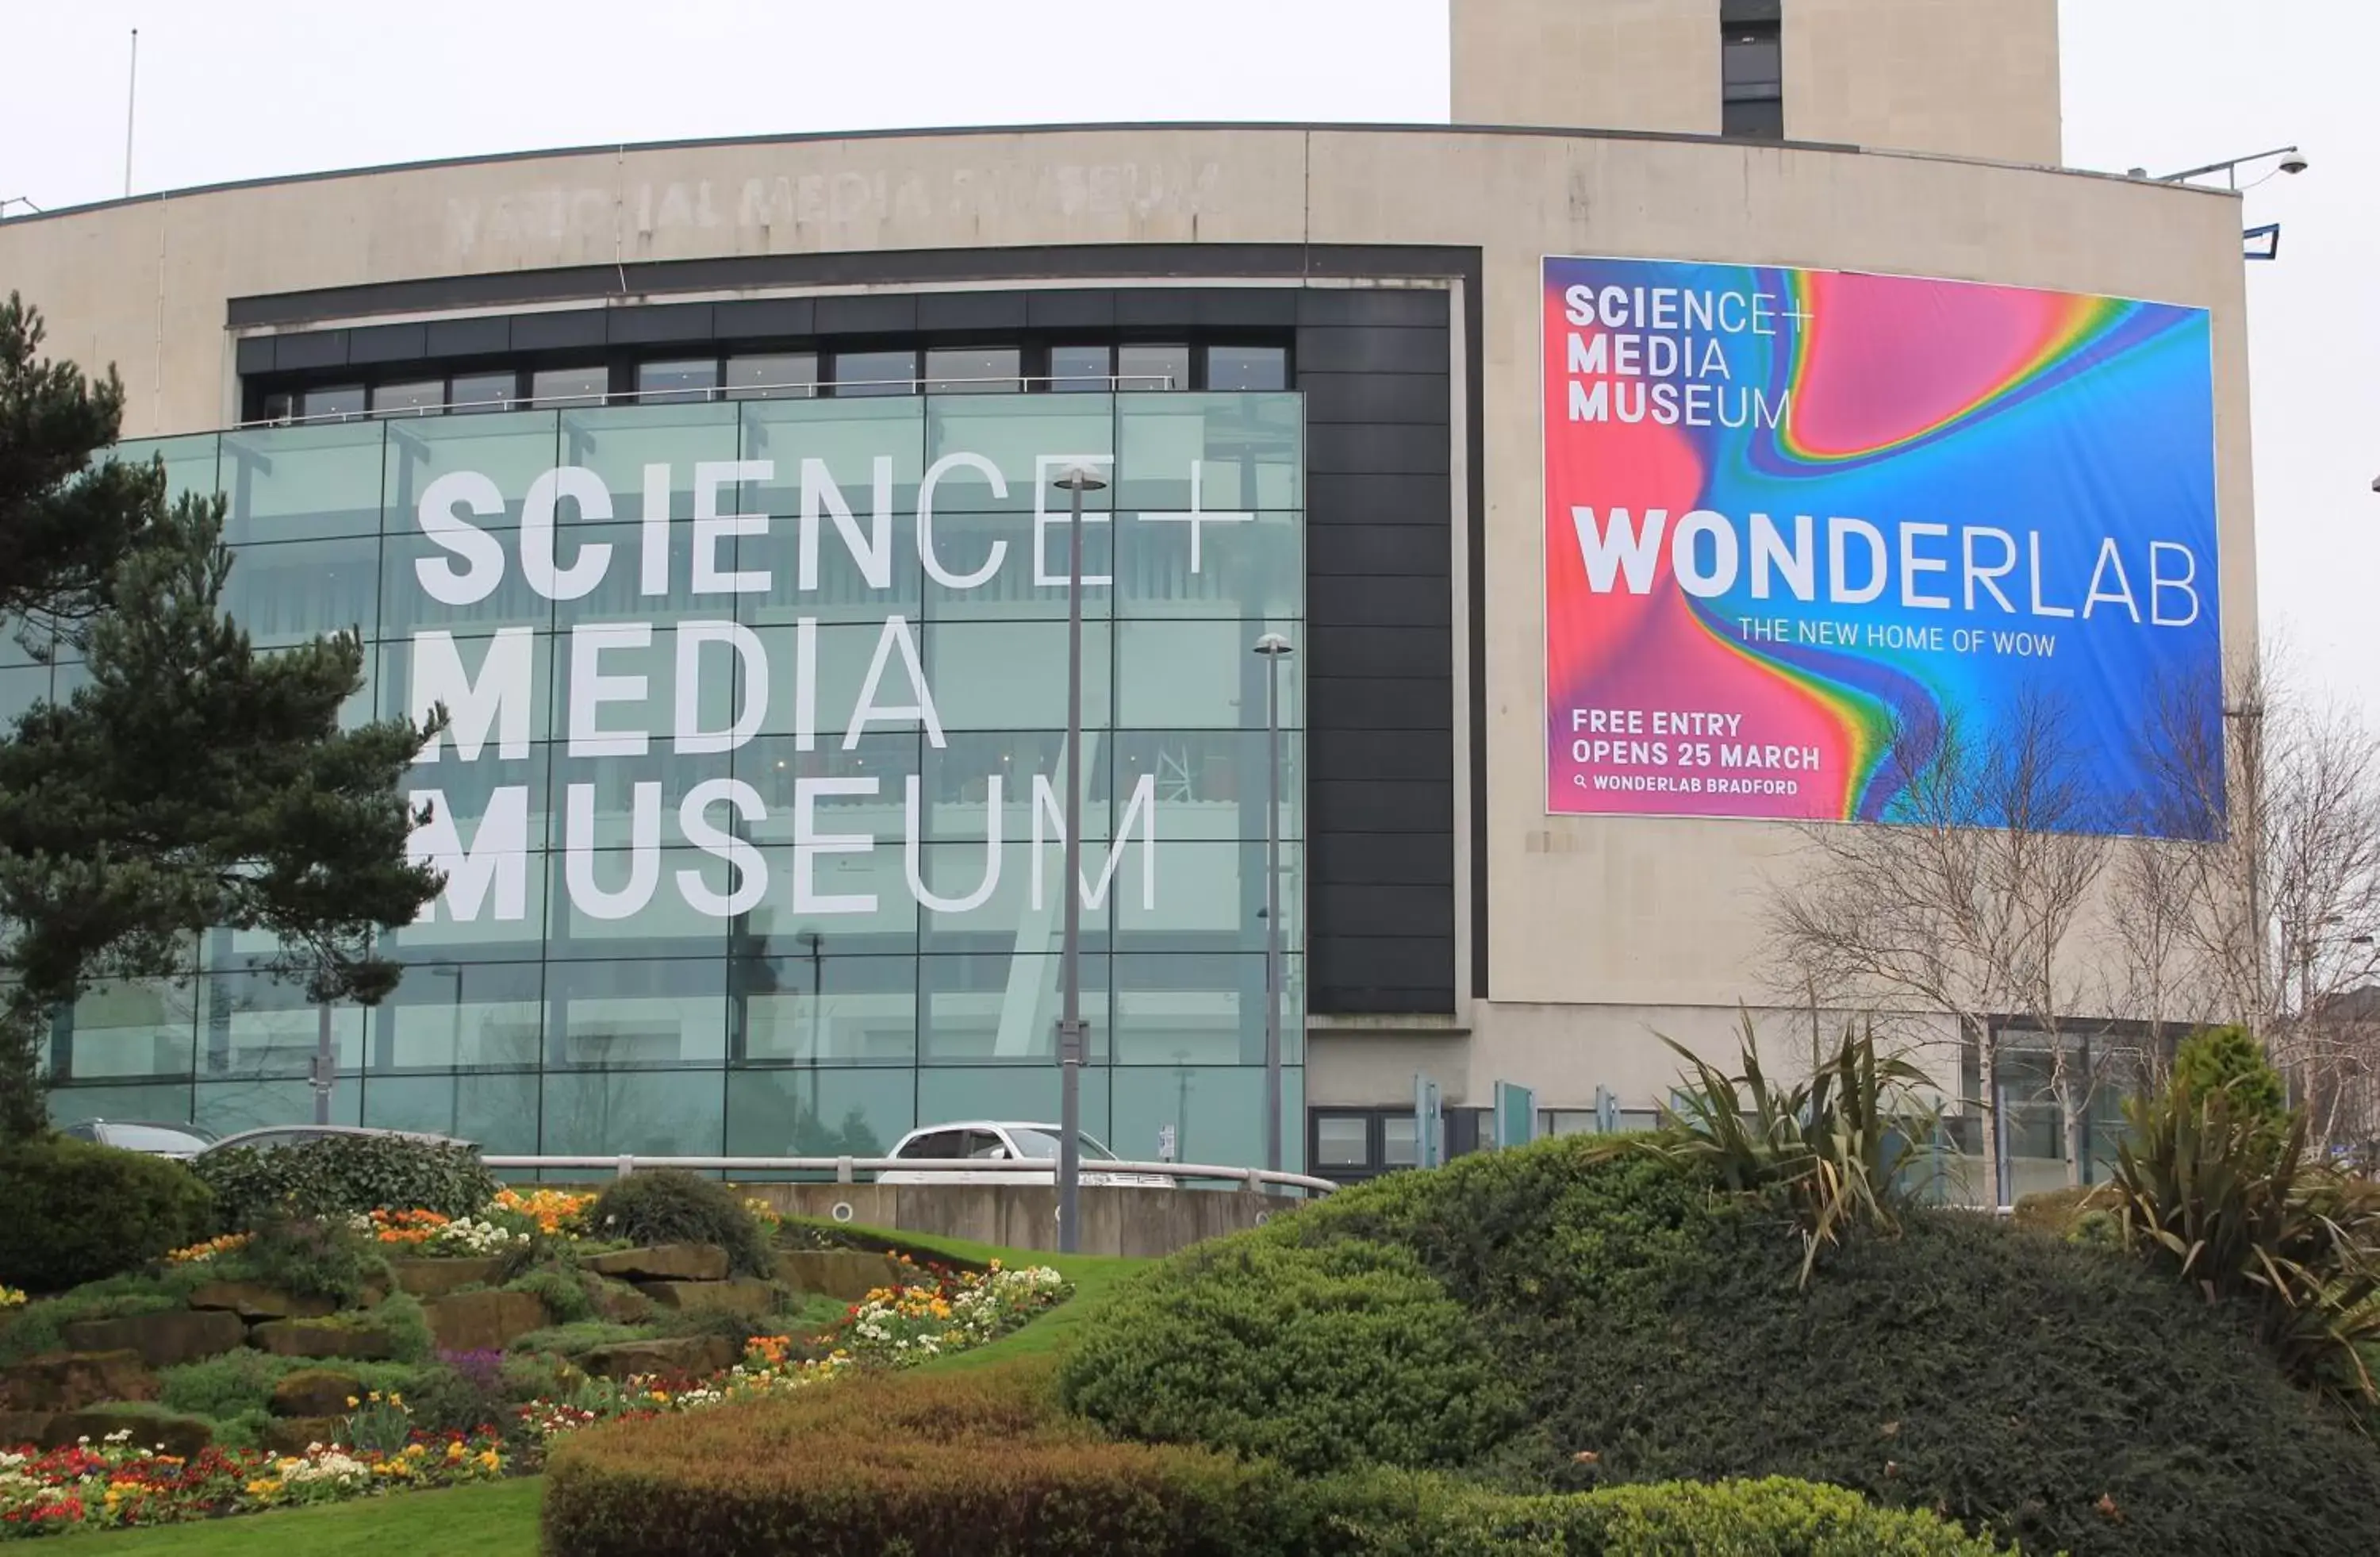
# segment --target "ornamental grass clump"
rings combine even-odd
[[[2304,1119],[2285,1115],[2277,1135],[2268,1101],[2250,1080],[2244,1092],[2180,1079],[2160,1095],[2127,1101],[2128,1137],[2119,1146],[2114,1179],[2121,1242],[2210,1302],[2238,1305],[2293,1380],[2368,1408],[2380,1402],[2368,1356],[2380,1344],[2380,1186],[2308,1158]]]
[[[1872,1028],[1846,1028],[1833,1052],[1806,1083],[1779,1086],[1764,1071],[1749,1014],[1741,1017],[1741,1075],[1729,1076],[1670,1040],[1663,1040],[1688,1063],[1689,1075],[1653,1136],[1624,1148],[1654,1154],[1712,1179],[1730,1192],[1779,1205],[1793,1217],[1804,1242],[1800,1281],[1807,1284],[1821,1250],[1836,1247],[1853,1227],[1895,1231],[1901,1209],[1911,1203],[1912,1140],[1932,1140],[1938,1125],[1938,1111],[1917,1101],[1925,1075],[1902,1059],[1877,1054]]]
[[[640,1245],[711,1244],[726,1249],[732,1269],[742,1275],[769,1275],[773,1261],[758,1222],[733,1190],[721,1182],[673,1168],[638,1171],[608,1186],[583,1214],[595,1237],[625,1239]]]

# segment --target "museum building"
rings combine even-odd
[[[340,1120],[458,1134],[506,1153],[867,1154],[940,1120],[1056,1115],[1071,469],[1100,483],[1084,493],[1083,988],[1091,1041],[1085,1126],[1125,1157],[1258,1163],[1266,1089],[1268,858],[1279,854],[1286,1165],[1352,1179],[1415,1159],[1415,1078],[1437,1085],[1452,1150],[1488,1138],[1496,1084],[1526,1089],[1540,1130],[1645,1120],[1676,1075],[1661,1036],[1724,1054],[1741,1005],[1767,1007],[1762,894],[1792,862],[1792,829],[1767,812],[1573,804],[1548,755],[1551,562],[1549,435],[1565,378],[1609,380],[1608,417],[1659,421],[1662,387],[1629,406],[1628,323],[1693,359],[1820,333],[1828,276],[1911,277],[2185,310],[2205,375],[2208,541],[2190,557],[2199,630],[2252,640],[2253,566],[2240,218],[2228,193],[2061,169],[2055,0],[1452,0],[1452,125],[1131,125],[820,135],[532,152],[180,190],[0,222],[0,281],[44,311],[52,353],[124,377],[126,457],[162,456],[175,491],[225,495],[233,614],[268,647],[352,628],[370,646],[353,720],[450,711],[410,782],[436,812],[419,846],[450,876],[442,899],[394,939],[408,972],[383,1006],[334,1011]],[[250,966],[264,948],[225,932],[200,939],[188,979],[99,989],[60,1020],[51,1052],[56,1116],[187,1119],[221,1130],[309,1117],[317,1013]],[[1595,339],[1550,280],[1563,256],[1682,264],[1676,288],[1586,290]],[[1742,371],[1665,401],[1681,430],[1758,421]],[[78,673],[2,647],[0,712],[69,694]],[[1747,539],[1789,587],[1801,553]]]

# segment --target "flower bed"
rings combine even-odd
[[[209,1448],[187,1459],[133,1443],[127,1429],[93,1444],[87,1439],[73,1447],[38,1453],[0,1451],[0,1540],[69,1530],[157,1525],[364,1496],[407,1487],[445,1487],[496,1478],[511,1468],[494,1434],[420,1436],[394,1452],[353,1451],[332,1445],[312,1445],[303,1456]]]
[[[824,1331],[801,1340],[783,1335],[753,1337],[740,1364],[705,1378],[578,1379],[567,1392],[514,1406],[514,1421],[464,1434],[431,1434],[415,1428],[411,1405],[395,1390],[349,1397],[336,1443],[311,1445],[302,1456],[212,1447],[186,1460],[132,1443],[130,1429],[69,1449],[0,1451],[0,1539],[82,1528],[158,1524],[378,1494],[407,1487],[442,1487],[537,1469],[551,1441],[597,1422],[687,1412],[803,1390],[850,1372],[902,1369],[996,1339],[1064,1298],[1069,1288],[1055,1271],[1043,1267],[1007,1270],[996,1262],[986,1272],[955,1272],[929,1265],[917,1283],[873,1292]],[[492,1355],[480,1371],[494,1379]]]

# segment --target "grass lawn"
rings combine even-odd
[[[310,1557],[537,1557],[541,1478],[522,1478],[492,1485],[395,1495],[336,1505],[148,1529],[62,1537],[40,1546],[71,1557],[256,1557],[259,1553],[286,1551]],[[995,1258],[1011,1266],[1051,1265],[1075,1284],[1075,1293],[1065,1304],[990,1345],[944,1357],[924,1367],[942,1370],[966,1369],[1056,1350],[1080,1324],[1094,1317],[1108,1295],[1128,1275],[1153,1263],[1142,1259],[1038,1253],[912,1234],[880,1234],[907,1253],[987,1261]]]
[[[253,1557],[269,1552],[304,1553],[306,1557],[536,1557],[542,1478],[525,1478],[482,1486],[404,1493],[339,1504],[145,1529],[59,1537],[26,1551],[57,1550],[65,1557]]]

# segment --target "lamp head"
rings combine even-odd
[[[1293,647],[1288,638],[1277,633],[1268,632],[1260,637],[1252,647],[1255,653],[1269,658],[1275,658],[1288,655],[1293,652]]]
[[[1088,492],[1103,489],[1108,483],[1085,464],[1067,468],[1051,484],[1058,490]]]
[[[2295,175],[2304,173],[2310,165],[2310,161],[2303,153],[2292,148],[2281,157],[2277,164],[2279,171],[2284,174]]]

